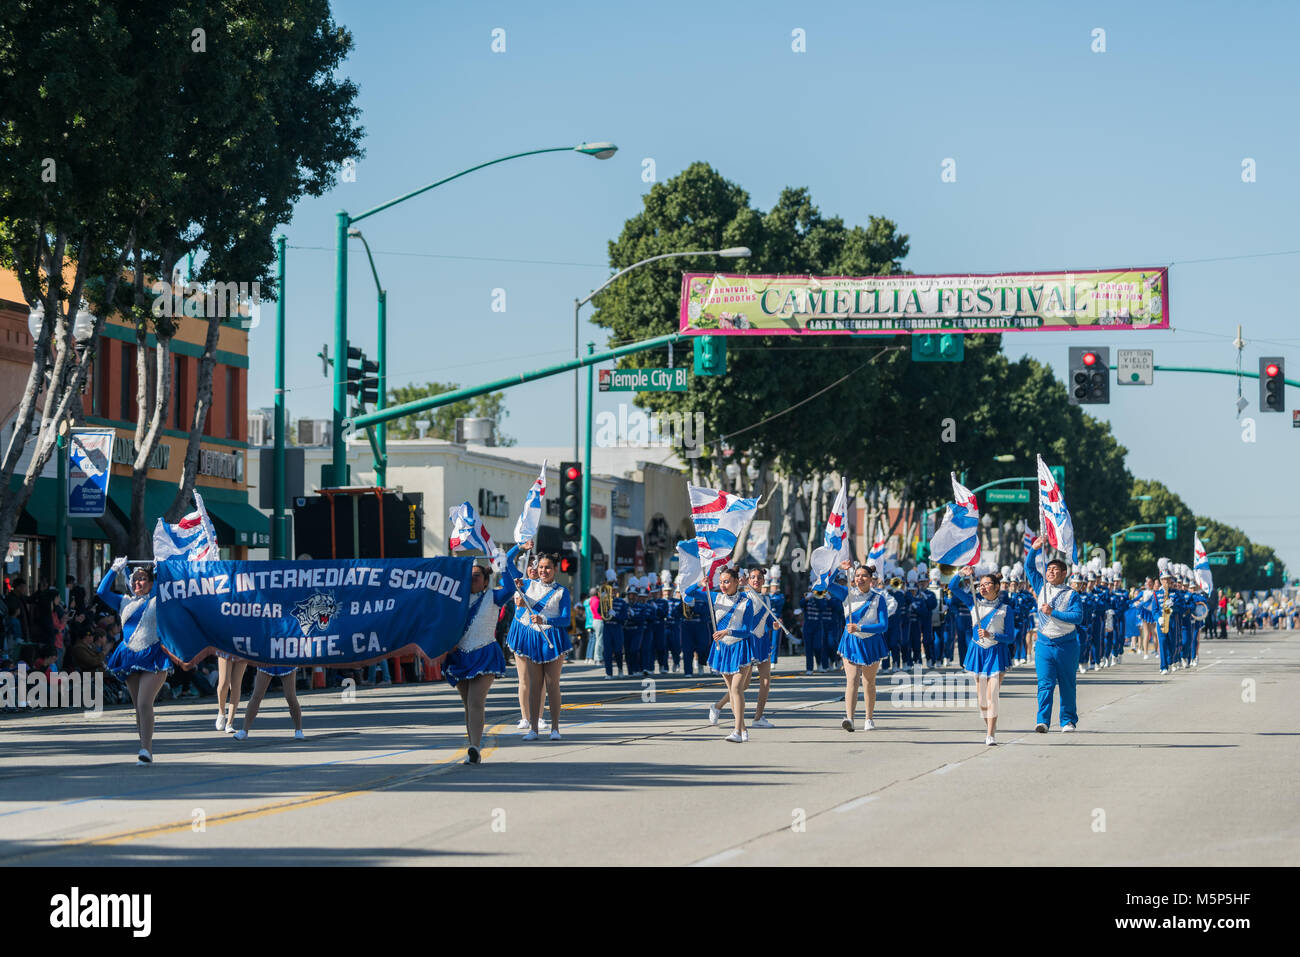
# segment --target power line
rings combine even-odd
[[[374,255],[402,256],[422,258],[490,262],[602,268],[612,268],[606,264],[509,258],[426,253],[407,251],[396,251],[374,250]],[[335,252],[334,247],[288,245],[287,248],[297,250]]]

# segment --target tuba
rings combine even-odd
[[[599,606],[602,618],[608,617],[612,609],[612,605],[614,597],[614,587],[607,583],[600,587],[599,594]]]

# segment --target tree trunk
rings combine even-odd
[[[79,308],[87,270],[94,252],[90,241],[85,239],[79,244],[81,255],[67,302],[67,310],[63,309],[58,294],[66,237],[61,235],[46,256],[46,275],[54,282],[48,283],[44,298],[46,318],[37,345],[39,360],[34,362],[9,447],[0,470],[0,489],[5,492],[0,510],[0,550],[7,550],[19,516],[53,450],[57,424],[65,419],[74,400],[80,404],[82,387],[94,353],[94,348],[85,348],[78,362],[72,347],[70,316],[74,317]],[[29,440],[34,412],[51,343],[58,349],[46,398],[37,444],[22,483],[9,495],[9,485],[18,460]],[[105,302],[112,302],[121,278],[120,272],[134,243],[133,230],[112,272],[107,278]],[[98,315],[89,342],[92,347],[97,343],[105,316]],[[32,302],[40,298],[38,291],[24,286],[24,293]],[[53,343],[48,339],[51,320],[53,324]]]
[[[208,327],[199,369],[196,400],[181,477],[177,493],[165,515],[165,521],[175,523],[190,509],[199,463],[203,427],[211,407],[216,350],[220,327],[220,317],[213,316],[208,319]]]
[[[137,420],[136,456],[132,466],[132,502],[131,531],[132,551],[140,558],[152,555],[151,536],[152,529],[144,510],[147,490],[148,464],[165,420],[170,390],[170,339],[158,336],[153,365],[138,360],[147,353],[140,347],[137,352],[137,367],[147,373],[138,383],[137,394],[153,401],[148,405],[140,404]],[[137,342],[147,345],[147,335],[137,333]]]

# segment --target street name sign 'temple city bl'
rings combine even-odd
[[[642,368],[638,369],[599,369],[599,390],[603,392],[612,391],[655,392],[660,391],[688,391],[687,368],[655,369]]]

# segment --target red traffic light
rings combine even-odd
[[[570,558],[565,557],[561,559],[560,566],[560,572],[567,574],[571,574],[574,572],[576,563]]]
[[[570,480],[575,480],[580,478],[580,470],[574,466],[570,466],[566,471],[566,478]]]
[[[1086,352],[1082,357],[1083,365],[1091,367],[1098,361],[1096,354],[1091,352]]]
[[[1266,375],[1270,377],[1274,377],[1278,375],[1280,371],[1279,367],[1275,364],[1270,363],[1265,368]]]

